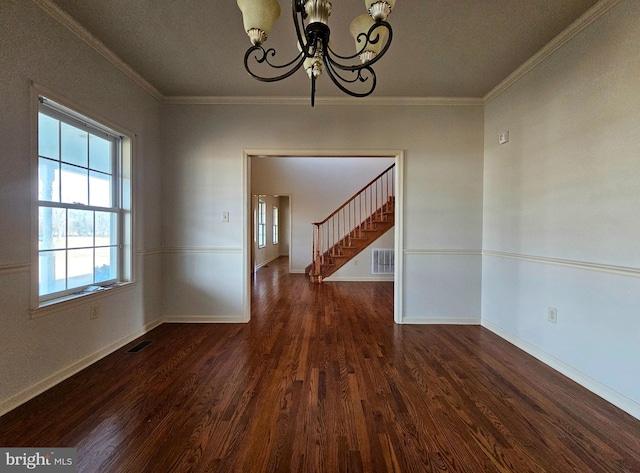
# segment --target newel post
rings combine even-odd
[[[314,228],[313,233],[312,256],[312,268],[310,276],[311,282],[315,283],[319,283],[322,281],[321,268],[321,247],[322,249],[320,238],[321,238],[320,227],[320,223],[313,223]]]

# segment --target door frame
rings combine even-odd
[[[251,317],[251,273],[253,240],[252,227],[253,210],[251,182],[251,157],[316,157],[337,158],[341,157],[350,158],[358,157],[377,158],[395,158],[395,183],[394,260],[394,323],[403,324],[403,309],[404,303],[403,292],[403,284],[404,214],[403,210],[404,194],[404,150],[376,150],[366,149],[352,150],[284,149],[243,149],[242,165],[243,169],[243,224],[242,228],[243,250],[243,322],[249,322]]]

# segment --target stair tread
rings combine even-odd
[[[332,274],[365,249],[395,225],[395,196],[391,195],[379,202],[376,196],[376,208],[370,212],[372,213],[359,223],[354,225],[350,231],[333,243],[323,253],[324,262],[317,267],[319,274],[310,274],[312,282],[319,282]],[[339,252],[332,254],[333,250]],[[344,227],[347,227],[346,221]]]

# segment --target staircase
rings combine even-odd
[[[393,164],[337,209],[323,221],[313,223],[312,263],[306,268],[305,272],[313,283],[321,283],[323,279],[331,275],[394,226],[395,196],[394,192],[395,174],[395,164]]]

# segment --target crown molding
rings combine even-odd
[[[569,26],[483,97],[370,97],[365,100],[348,97],[316,97],[316,105],[321,106],[408,106],[485,106],[508,89],[548,57],[619,3],[622,0],[601,0]],[[117,67],[144,90],[159,101],[169,104],[198,105],[286,105],[309,106],[310,101],[309,97],[292,97],[256,96],[250,97],[228,96],[165,96],[156,88],[67,13],[50,0],[30,0],[37,6]]]
[[[144,90],[159,101],[163,101],[164,95],[112,51],[108,47],[81,25],[71,16],[55,4],[50,0],[31,0],[34,4],[67,29],[123,72],[138,85]]]
[[[539,51],[530,58],[487,94],[482,98],[485,105],[489,103],[508,89],[561,47],[566,44],[621,1],[622,0],[601,0],[548,43]]]
[[[302,97],[295,97],[291,96],[287,97],[267,96],[176,96],[165,96],[164,103],[171,104],[194,105],[286,105],[309,105],[309,99]]]
[[[315,106],[404,106],[484,106],[484,99],[469,97],[371,97],[364,99],[348,97],[316,97]],[[165,96],[164,103],[171,104],[194,105],[272,105],[309,106],[311,100],[307,97],[291,97],[261,96],[243,97],[237,96],[233,97],[213,96]]]

